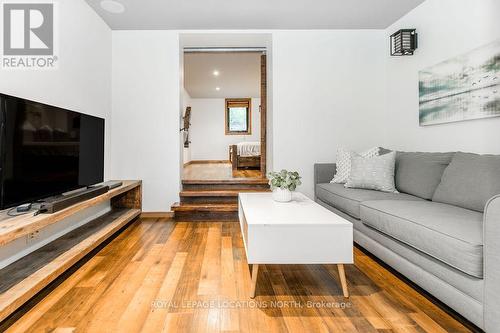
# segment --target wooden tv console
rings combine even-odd
[[[75,229],[0,270],[0,323],[59,276],[122,228],[141,214],[142,208],[142,181],[123,181],[123,185],[94,198],[84,201],[52,214],[41,214],[37,216],[30,214],[14,217],[8,217],[5,212],[1,212],[0,221],[0,249],[5,245],[15,240],[29,235],[47,226],[58,222],[90,207],[109,201],[111,205],[111,211]]]

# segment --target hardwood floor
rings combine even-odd
[[[470,332],[467,328],[359,250],[355,249],[355,265],[345,265],[351,298],[343,299],[336,265],[281,266],[260,265],[256,298],[252,301],[249,297],[251,282],[238,222],[175,222],[158,219],[142,219],[130,226],[65,280],[51,290],[35,305],[15,322],[4,323],[0,328],[12,332]]]
[[[251,178],[261,178],[261,174],[259,170],[254,170],[250,169],[246,170],[237,170],[233,172],[231,164],[229,163],[215,163],[189,164],[184,167],[183,175],[183,179],[188,180],[226,180],[230,179]]]

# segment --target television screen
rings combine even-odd
[[[104,165],[104,119],[10,96],[0,94],[1,118],[1,209],[11,207],[98,183],[103,181]]]

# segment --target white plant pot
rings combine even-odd
[[[273,199],[278,202],[290,202],[292,199],[292,193],[290,190],[286,189],[277,188],[273,190]]]

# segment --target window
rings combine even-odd
[[[251,99],[247,98],[240,98],[238,99],[226,99],[225,121],[226,123],[226,135],[251,135]]]

